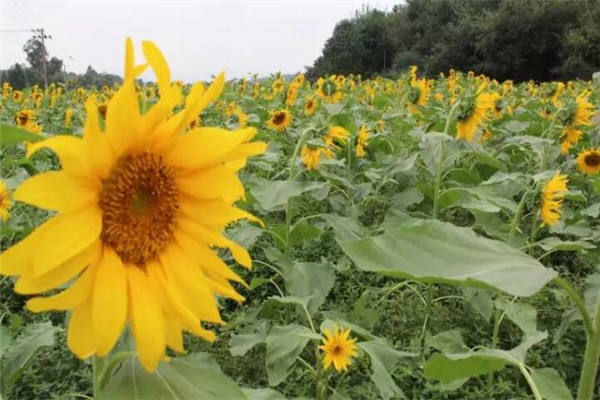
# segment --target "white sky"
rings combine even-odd
[[[319,56],[326,40],[331,36],[336,22],[349,17],[365,3],[371,8],[390,9],[399,0],[259,1],[80,1],[0,0],[0,66],[4,69],[17,62],[25,62],[25,55],[21,48],[32,33],[10,31],[18,29],[43,27],[53,37],[46,43],[50,56],[56,56],[65,62],[67,70],[82,73],[90,64],[99,72],[105,71],[122,75],[124,41],[127,36],[132,36],[137,54],[141,54],[141,40],[152,40],[163,51],[172,70],[173,78],[188,81],[206,79],[222,70],[226,71],[228,78],[239,77],[249,73],[269,74],[280,70],[285,73],[294,73],[302,70]]]

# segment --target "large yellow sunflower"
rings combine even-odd
[[[306,99],[304,105],[304,109],[305,115],[310,116],[314,114],[317,108],[317,102],[313,95],[308,95]]]
[[[288,110],[283,109],[272,112],[267,122],[267,126],[272,129],[282,132],[286,130],[290,126],[291,122],[291,114]]]
[[[591,118],[594,113],[594,106],[588,100],[589,93],[585,92],[576,98],[575,102],[567,118],[567,120],[562,133],[563,140],[561,144],[561,154],[567,154],[573,145],[576,145],[584,134],[584,133],[579,127],[592,125]]]
[[[335,326],[333,334],[329,329],[324,331],[323,345],[318,347],[325,352],[322,362],[323,362],[323,369],[328,369],[332,363],[338,372],[347,371],[349,366],[352,362],[352,358],[357,356],[356,349],[356,338],[349,339],[350,329],[344,330]]]
[[[143,42],[143,51],[148,64],[135,65],[132,41],[126,40],[124,83],[109,101],[103,132],[100,127],[97,107],[93,98],[86,102],[87,117],[82,138],[69,135],[59,135],[29,146],[29,154],[45,148],[55,151],[63,169],[36,175],[25,181],[13,194],[16,199],[57,213],[23,240],[4,252],[1,259],[0,273],[18,277],[14,291],[23,294],[37,294],[58,288],[68,282],[73,282],[68,288],[52,296],[31,298],[26,305],[31,311],[72,310],[67,333],[68,347],[79,357],[104,356],[111,351],[127,324],[131,327],[140,361],[147,371],[152,372],[164,356],[166,346],[183,353],[182,330],[213,341],[214,333],[201,327],[202,322],[221,323],[216,295],[242,300],[229,281],[242,281],[219,257],[214,247],[228,248],[238,263],[249,268],[252,260],[246,250],[222,235],[225,225],[240,218],[257,219],[232,205],[245,194],[237,174],[249,157],[265,150],[265,143],[250,141],[257,131],[252,128],[232,131],[210,127],[202,127],[184,132],[189,123],[222,92],[225,81],[222,73],[205,92],[198,83],[192,87],[182,110],[171,116],[171,111],[181,100],[181,88],[171,84],[169,67],[161,52],[152,42]],[[155,71],[161,96],[157,103],[142,116],[135,91],[135,80],[149,65]]]
[[[552,179],[549,180],[544,187],[542,192],[541,209],[541,217],[544,225],[553,226],[560,220],[561,214],[561,208],[563,200],[568,190],[567,186],[568,180],[566,175],[557,172]]]
[[[301,151],[301,160],[308,170],[315,170],[319,168],[321,157],[323,150],[322,148],[311,148],[305,145],[304,145]]]
[[[594,174],[600,172],[600,149],[589,149],[580,153],[577,159],[577,163],[580,171],[589,174]]]

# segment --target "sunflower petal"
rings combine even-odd
[[[92,317],[94,337],[96,342],[98,356],[103,357],[111,350],[119,338],[126,322],[128,305],[127,292],[127,278],[125,267],[122,263],[118,255],[109,247],[104,247],[104,253],[99,268],[94,285]]]
[[[92,298],[85,302],[74,309],[68,324],[67,341],[68,348],[80,359],[84,359],[93,355],[96,353],[96,346],[94,340],[92,325]]]
[[[156,368],[165,351],[165,323],[163,313],[156,294],[145,273],[137,266],[130,265],[126,267],[129,290],[131,315],[131,320],[134,327],[134,331],[137,354],[142,365],[148,373],[152,373]]]

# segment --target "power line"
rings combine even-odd
[[[0,33],[18,33],[29,32],[33,32],[34,30],[34,28],[30,28],[32,29],[0,29]]]

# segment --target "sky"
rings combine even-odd
[[[125,37],[130,36],[136,47],[136,59],[141,60],[141,40],[151,40],[161,49],[170,66],[173,78],[188,82],[207,79],[225,69],[228,78],[239,78],[248,74],[257,73],[262,76],[279,71],[290,74],[302,71],[320,55],[326,40],[330,37],[337,22],[350,17],[365,4],[372,8],[389,10],[399,1],[387,0],[269,1],[164,1],[116,1],[112,0],[94,1],[56,1],[0,0],[0,67],[4,69],[17,62],[26,62],[22,47],[31,34],[25,29],[42,28],[53,37],[46,42],[49,55],[62,59],[68,71],[83,73],[89,64],[97,71],[122,75]],[[149,80],[153,76],[142,76]]]

